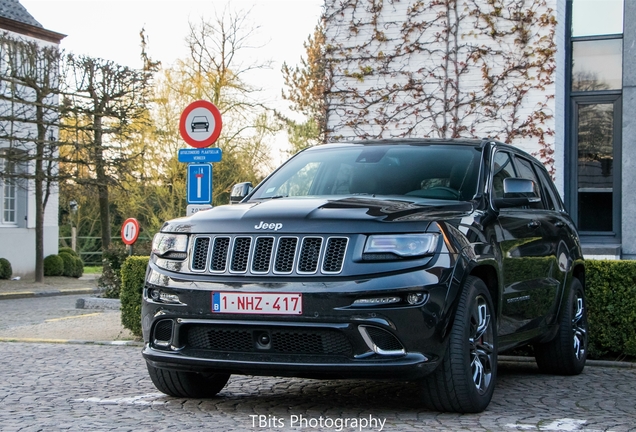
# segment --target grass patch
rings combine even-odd
[[[102,272],[102,267],[101,265],[99,266],[85,266],[84,269],[84,274],[101,274]]]

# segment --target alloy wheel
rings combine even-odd
[[[586,354],[587,338],[587,320],[584,299],[578,293],[574,300],[574,313],[572,319],[573,341],[574,354],[578,360],[582,359]]]
[[[470,362],[473,382],[480,395],[489,388],[493,373],[494,339],[491,315],[485,298],[481,295],[475,298],[475,308],[471,311],[470,324],[469,350]]]

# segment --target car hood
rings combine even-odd
[[[412,200],[400,198],[348,197],[330,199],[302,197],[304,198],[282,198],[263,201],[221,206],[199,212],[190,217],[176,219],[166,222],[160,231],[165,232],[204,233],[263,233],[278,234],[301,233],[362,233],[383,232],[391,228],[387,227],[386,223],[401,223],[400,229],[424,231],[432,221],[455,219],[462,217],[473,212],[473,204],[469,202],[434,200],[417,198]]]

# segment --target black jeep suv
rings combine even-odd
[[[543,372],[570,375],[582,372],[586,359],[588,335],[584,290],[585,270],[578,235],[545,168],[531,156],[513,147],[490,140],[393,140],[322,145],[299,152],[234,205],[221,206],[167,222],[155,237],[143,294],[142,322],[145,345],[143,352],[152,381],[161,392],[178,397],[211,397],[223,388],[231,374],[267,375],[321,378],[379,378],[417,381],[422,387],[422,403],[439,411],[478,412],[485,409],[491,400],[497,376],[497,353],[532,343],[538,365]]]

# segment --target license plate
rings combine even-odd
[[[253,314],[302,315],[302,294],[298,293],[288,294],[255,293],[212,292],[212,312],[219,313]]]

